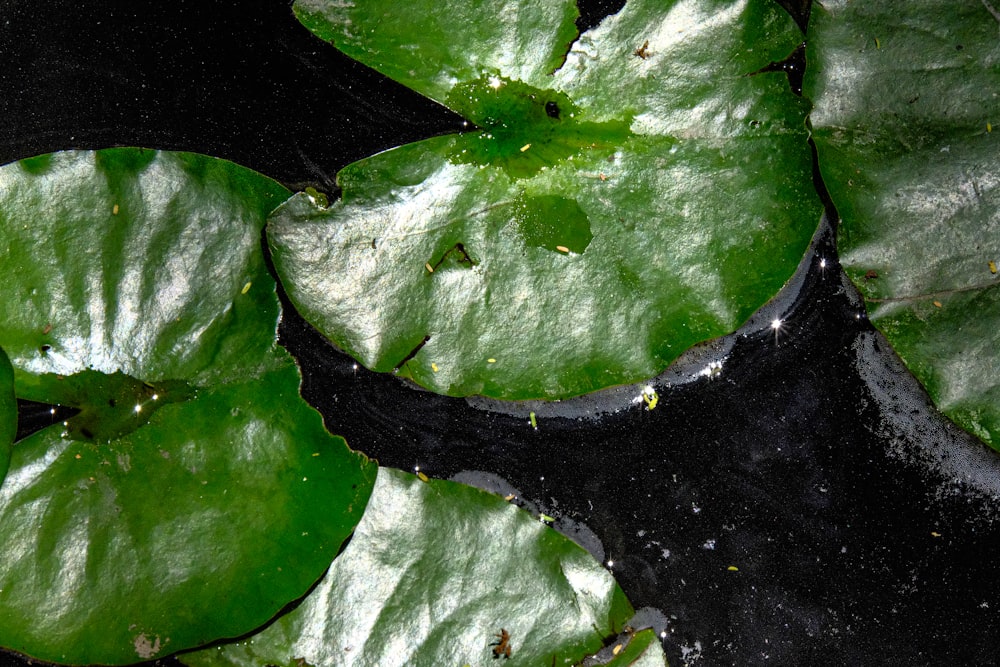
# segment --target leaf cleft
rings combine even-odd
[[[773,61],[757,70],[747,74],[748,77],[771,72],[783,72],[787,75],[790,91],[801,98],[806,65],[806,49],[807,43],[803,41],[785,58],[780,61]]]
[[[63,404],[78,409],[79,413],[65,421],[64,438],[100,443],[106,443],[127,435],[148,423],[154,414],[164,406],[189,400],[196,396],[196,388],[182,380],[165,380],[154,383],[145,382],[121,372],[107,374],[92,370],[86,370],[74,375],[56,378],[61,386],[61,399]]]

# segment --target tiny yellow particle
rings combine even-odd
[[[937,538],[941,537],[941,534],[935,531],[931,531],[931,536]]]
[[[496,359],[494,358],[489,358],[488,357],[487,362],[491,364],[496,363]]]
[[[250,289],[252,284],[251,282],[247,282],[243,287],[240,293],[244,295],[247,294]]]
[[[427,483],[429,480],[428,476],[422,472],[417,471],[419,472],[416,473],[418,478],[423,482]]]
[[[114,204],[112,211],[113,216],[114,215],[117,215],[119,212],[119,206],[118,204]]]
[[[880,49],[881,47],[880,41],[878,37],[875,37],[874,39],[875,45],[877,49]]]
[[[650,385],[643,389],[642,398],[646,405],[646,410],[651,411],[656,408],[659,398],[658,394]]]
[[[556,246],[556,250],[567,254],[571,251],[565,246],[558,245],[560,246]]]
[[[989,267],[990,271],[993,275],[997,273],[997,266],[995,262],[991,260],[990,262],[989,260]]]
[[[514,499],[516,497],[515,494],[508,494],[508,495],[504,497],[504,500],[509,502],[510,501]]]
[[[942,303],[939,301],[936,300],[932,302],[935,307],[940,308],[942,307]]]
[[[532,412],[529,413],[529,420],[532,427],[532,428],[537,430],[537,424],[536,413],[532,411]]]
[[[623,647],[623,645],[621,644],[617,644],[613,649],[612,651],[613,655],[617,656],[621,651]]]
[[[429,273],[433,273],[434,271],[433,267],[428,263],[425,263],[425,267],[426,269]]]
[[[75,457],[75,459],[79,459],[78,460],[82,458],[80,454],[76,454]]]
[[[598,174],[599,178],[602,182],[607,180],[608,177],[603,173],[600,173]]]
[[[543,513],[539,513],[539,519],[542,523],[543,522],[551,523],[555,521],[554,517],[548,515]]]
[[[319,457],[320,455],[320,453],[319,452],[315,452],[311,455],[314,457]]]
[[[433,372],[435,372],[435,373],[439,371],[439,366],[438,368],[437,364],[432,362],[431,365]]]
[[[738,567],[733,565],[731,565],[727,567],[728,572],[729,571],[733,571],[734,572],[739,571]]]
[[[524,152],[531,148],[531,144],[529,143],[527,144],[526,144],[520,148],[520,152]]]

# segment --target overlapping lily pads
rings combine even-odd
[[[611,575],[584,550],[498,496],[451,482],[421,479],[396,470],[381,467],[369,506],[352,540],[324,578],[299,607],[248,640],[183,656],[183,661],[194,667],[277,665],[356,665],[403,666],[480,665],[501,657],[505,665],[575,664],[602,647],[602,639],[622,631],[633,611]],[[619,652],[628,651],[629,664],[666,665],[654,633],[645,631],[632,641],[615,642]]]
[[[907,3],[905,12],[895,3],[886,0],[861,3],[828,0],[815,8],[812,20],[806,93],[816,104],[812,119],[822,174],[843,219],[840,237],[841,261],[870,304],[871,318],[946,414],[996,448],[1000,448],[1000,227],[1000,15],[986,2],[953,3],[931,0]]]
[[[9,464],[11,449],[16,433],[18,416],[13,384],[13,369],[6,354],[0,348],[0,482],[2,482]]]
[[[396,372],[438,392],[459,395],[479,393],[502,398],[560,398],[655,375],[692,344],[732,331],[777,291],[799,262],[819,217],[804,126],[807,103],[793,95],[782,73],[750,74],[788,55],[802,38],[791,19],[774,2],[632,1],[566,50],[573,33],[574,2],[540,3],[434,1],[410,3],[405,26],[393,2],[340,3],[311,0],[295,5],[304,23],[351,55],[464,114],[479,130],[402,147],[351,165],[338,175],[344,198],[328,207],[310,195],[297,195],[274,213],[267,231],[277,270],[298,310],[331,339],[374,370]],[[481,21],[482,15],[505,16],[504,21]]]
[[[256,628],[319,578],[363,513],[376,468],[325,431],[321,417],[298,396],[300,377],[292,358],[275,342],[279,303],[260,249],[265,214],[288,194],[279,184],[233,164],[200,156],[131,149],[51,154],[0,168],[0,260],[5,282],[0,298],[0,344],[12,358],[17,396],[80,408],[69,422],[43,430],[16,444],[0,500],[0,644],[41,659],[60,662],[118,664],[156,657]]]

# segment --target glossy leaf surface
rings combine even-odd
[[[353,164],[338,174],[344,198],[325,208],[314,197],[298,195],[274,213],[267,232],[277,270],[297,308],[327,336],[372,369],[396,372],[436,391],[455,395],[482,394],[504,398],[559,398],[653,376],[692,344],[732,331],[780,288],[799,262],[819,217],[804,129],[806,103],[792,94],[783,73],[749,74],[788,55],[802,38],[790,18],[772,2],[634,1],[580,38],[562,63],[574,3],[416,3],[404,14],[421,18],[409,31],[399,26],[403,15],[392,2],[343,3],[312,0],[296,5],[305,23],[352,55],[465,114],[481,130],[408,145]],[[480,21],[483,13],[514,17],[509,21]],[[478,35],[481,23],[490,24],[490,36]]]
[[[997,449],[1000,444],[1000,214],[1000,17],[982,2],[953,3],[925,0],[908,4],[904,13],[895,2],[823,2],[813,13],[806,94],[816,101],[812,118],[822,174],[843,220],[840,236],[842,263],[869,303],[870,316],[945,413]]]
[[[13,369],[7,356],[0,348],[0,482],[4,479],[9,464],[11,449],[17,430],[17,406],[13,383]]]
[[[275,340],[279,303],[261,251],[261,232],[266,213],[287,194],[279,184],[233,164],[196,155],[115,149],[50,155],[0,167],[0,263],[6,274],[0,301],[0,344],[11,353],[18,397],[76,407],[82,411],[64,424],[47,428],[17,443],[0,499],[0,645],[49,661],[118,664],[148,659],[248,631],[260,625],[318,579],[363,512],[375,468],[325,431],[320,416],[300,398],[298,367]]]
[[[326,576],[301,605],[257,635],[240,642],[183,656],[184,662],[195,667],[282,665],[355,665],[404,666],[477,665],[492,662],[502,629],[509,635],[510,656],[505,665],[573,664],[602,647],[602,637],[620,632],[633,611],[612,577],[586,551],[499,496],[452,482],[433,480],[427,482],[397,470],[380,468],[370,504],[348,547],[334,562]]]

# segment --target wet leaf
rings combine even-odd
[[[871,318],[944,412],[995,448],[1000,448],[1000,278],[995,272],[1000,253],[1000,136],[992,127],[1000,122],[1000,16],[981,1],[960,4],[925,0],[908,4],[905,13],[894,2],[825,2],[813,12],[806,94],[816,101],[812,118],[822,174],[843,219],[839,242],[843,264],[868,301]]]
[[[323,579],[299,607],[248,640],[181,656],[192,667],[284,665],[357,665],[402,666],[481,665],[492,661],[504,631],[509,635],[510,657],[502,662],[510,667],[574,663],[602,647],[602,638],[620,632],[633,611],[612,577],[586,551],[499,496],[452,482],[436,480],[422,481],[416,476],[381,467],[369,506],[351,542]]]
[[[288,193],[278,184],[233,164],[196,155],[115,149],[47,155],[0,168],[0,260],[6,285],[0,296],[0,344],[11,354],[18,397],[78,407],[82,412],[64,424],[43,429],[16,445],[0,499],[0,644],[43,660],[79,663],[129,664],[246,632],[260,625],[317,580],[363,512],[375,468],[325,431],[320,416],[299,397],[300,376],[292,358],[275,342],[279,304],[260,249],[265,214]]]
[[[338,175],[344,198],[327,206],[304,194],[290,199],[270,220],[268,234],[277,271],[300,312],[327,336],[372,369],[396,372],[436,391],[454,395],[483,394],[503,398],[560,398],[655,375],[692,344],[732,331],[780,288],[799,262],[819,217],[804,126],[807,103],[793,95],[782,72],[747,75],[787,56],[802,38],[791,19],[773,3],[631,0],[622,11],[582,36],[562,62],[575,11],[572,3],[495,2],[471,6],[458,0],[418,3],[403,13],[390,2],[341,3],[312,0],[295,5],[304,23],[346,52],[462,113],[480,130],[405,146],[350,165]],[[482,14],[510,17],[508,21],[481,21]]]
[[[13,384],[13,369],[6,354],[0,348],[0,483],[3,480],[9,465],[11,449],[17,430],[17,406]]]

